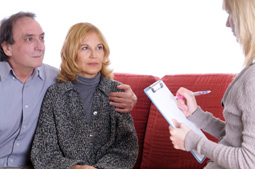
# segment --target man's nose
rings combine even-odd
[[[36,42],[35,47],[36,50],[41,50],[41,51],[45,49],[44,41],[43,41],[39,39],[40,40],[36,40],[35,44]]]

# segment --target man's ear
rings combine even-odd
[[[10,45],[7,44],[5,40],[1,45],[2,48],[4,52],[7,56],[12,56],[12,54],[11,50]]]

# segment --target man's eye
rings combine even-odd
[[[39,38],[42,40],[44,40],[44,36],[43,36]]]
[[[32,38],[26,38],[26,41],[29,42],[33,40]]]

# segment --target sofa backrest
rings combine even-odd
[[[144,89],[159,79],[159,78],[154,76],[148,75],[126,74],[128,73],[115,73],[114,75],[114,79],[124,84],[126,84],[130,85],[133,91],[136,95],[138,99],[137,103],[133,110],[131,112],[132,117],[133,115],[134,123],[138,137],[139,143],[139,153],[136,164],[135,163],[134,169],[139,169],[142,157],[144,137],[150,110],[151,104],[151,102],[144,92]]]
[[[201,164],[197,162],[190,152],[187,152],[174,149],[169,139],[170,136],[168,128],[169,124],[167,122],[161,114],[153,104],[151,104],[151,107],[146,131],[144,141],[142,160],[140,168],[147,169],[151,169],[158,168],[162,169],[167,168],[181,169],[182,168],[197,169],[202,168],[206,165],[206,161]],[[234,74],[193,74],[187,75],[165,75],[162,79],[171,92],[175,95],[177,90],[181,87],[187,88],[193,91],[211,90],[211,94],[196,97],[198,103],[204,111],[208,111],[212,113],[217,117],[223,119],[222,112],[223,108],[221,105],[221,100],[226,89],[229,84],[234,78]],[[210,135],[206,134],[209,139],[215,141]]]

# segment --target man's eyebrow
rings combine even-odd
[[[30,37],[37,36],[35,34],[31,34],[27,33],[29,34],[25,34],[25,37]],[[44,32],[39,35],[40,36],[44,36],[46,34]]]
[[[36,35],[34,34],[25,34],[24,38],[25,37],[31,37]]]

